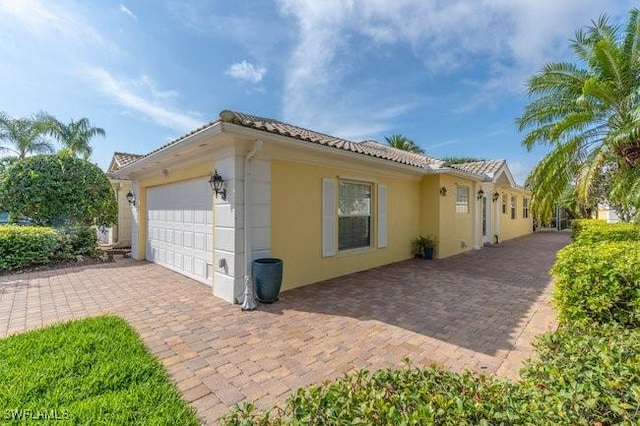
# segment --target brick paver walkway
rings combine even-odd
[[[150,349],[164,364],[187,400],[196,408],[203,419],[211,423],[235,403],[250,399],[264,408],[284,401],[289,393],[296,388],[334,378],[363,367],[374,369],[401,366],[403,357],[409,357],[415,365],[437,363],[458,371],[468,368],[489,374],[516,377],[520,362],[531,355],[531,341],[535,335],[555,327],[554,313],[549,304],[550,284],[548,273],[558,249],[569,242],[569,235],[560,233],[538,233],[533,235],[451,258],[433,261],[413,260],[354,274],[283,293],[279,302],[272,305],[260,305],[256,312],[244,312],[211,296],[210,288],[153,264],[124,259],[115,263],[0,277],[0,337],[61,321],[107,313],[122,315],[135,327]]]

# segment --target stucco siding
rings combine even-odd
[[[410,258],[410,241],[420,232],[420,182],[415,179],[391,178],[370,173],[290,162],[281,160],[273,160],[271,172],[271,197],[272,255],[284,260],[283,290]],[[387,189],[387,247],[377,249],[377,200],[374,192],[372,206],[372,236],[371,247],[336,252],[334,256],[322,257],[322,179],[335,178],[339,176],[353,180],[372,183],[374,188],[383,184]]]

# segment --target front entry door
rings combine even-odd
[[[488,220],[488,199],[485,195],[482,198],[482,229],[483,243],[491,243],[490,238],[490,224]]]

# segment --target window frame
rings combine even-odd
[[[511,197],[511,219],[514,220],[517,218],[517,196],[513,195]]]
[[[455,207],[456,209],[456,213],[463,214],[468,214],[470,210],[469,207],[470,187],[466,185],[457,185],[456,203]],[[460,190],[466,191],[466,196],[462,191]],[[461,200],[461,195],[463,196]]]
[[[375,241],[375,236],[374,232],[377,206],[377,200],[374,195],[376,187],[374,182],[352,179],[347,179],[341,178],[337,180],[337,191],[336,198],[337,204],[335,213],[336,215],[336,245],[337,253],[344,253],[356,250],[369,249],[374,247]],[[340,207],[341,201],[341,189],[344,184],[349,185],[354,185],[367,186],[369,190],[368,216],[346,215],[341,215],[341,211]],[[368,217],[368,244],[344,247],[341,247],[343,240],[343,236],[341,236],[341,225],[340,217]]]
[[[502,196],[502,214],[505,215],[507,214],[507,209],[508,197],[506,193],[503,193]]]
[[[528,219],[529,217],[529,200],[527,197],[523,197],[522,211],[523,215],[523,219]]]

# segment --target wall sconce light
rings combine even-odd
[[[444,197],[445,196],[447,195],[447,189],[444,185],[443,187],[441,187],[439,191],[440,195]]]
[[[210,187],[215,193],[217,199],[219,194],[220,196],[221,194],[222,200],[226,200],[226,189],[224,189],[224,180],[218,173],[216,168],[214,173],[209,180]]]
[[[492,198],[493,202],[497,202],[497,201],[499,198],[500,194],[496,191],[493,195]]]
[[[477,200],[481,200],[482,199],[484,195],[484,192],[481,188],[477,193]]]
[[[126,198],[130,205],[131,205],[135,207],[136,205],[136,201],[134,193],[133,194],[131,190],[130,189],[126,195]]]

